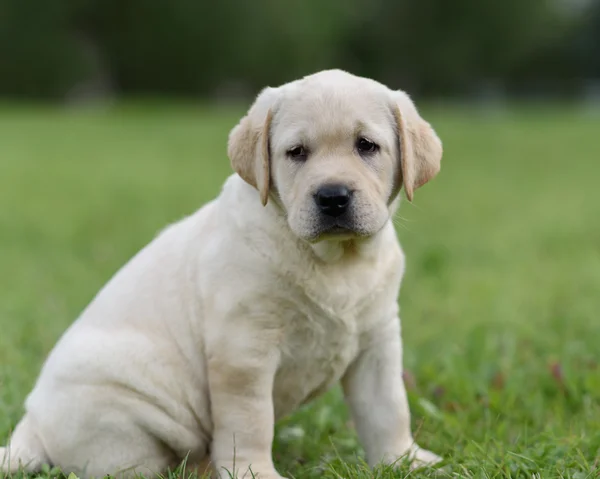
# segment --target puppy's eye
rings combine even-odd
[[[371,154],[376,152],[380,148],[377,144],[366,138],[362,137],[357,140],[356,147],[360,154]]]
[[[307,156],[307,150],[302,146],[296,146],[287,151],[287,155],[292,159],[297,160],[305,160]]]

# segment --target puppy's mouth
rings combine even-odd
[[[321,232],[318,237],[318,240],[332,239],[341,240],[348,240],[363,236],[359,234],[355,231],[351,229],[341,226],[334,226],[322,231]]]
[[[318,243],[325,240],[336,241],[345,241],[366,240],[378,234],[388,221],[389,215],[382,217],[380,215],[373,217],[369,215],[363,214],[356,215],[352,210],[336,217],[314,213],[307,217],[288,217],[288,224],[297,237],[309,243]]]
[[[333,219],[322,219],[317,229],[311,239],[311,242],[318,242],[324,240],[332,239],[341,241],[360,238],[364,238],[370,236],[369,232],[365,231],[357,225],[350,219],[337,218]]]
[[[324,231],[324,233],[331,234],[349,234],[354,233],[354,230],[345,226],[341,225],[333,225],[333,226]]]

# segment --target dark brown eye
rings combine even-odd
[[[307,156],[307,152],[305,148],[302,146],[296,146],[287,151],[287,155],[292,159],[297,160],[305,160]]]
[[[366,138],[362,137],[357,140],[356,147],[360,154],[371,154],[376,152],[380,148],[377,144]]]

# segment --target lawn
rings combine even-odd
[[[600,139],[600,119],[565,107],[513,109],[497,115],[485,115],[464,109],[431,107],[425,110],[446,145],[441,176],[417,192],[414,204],[404,203],[396,222],[409,265],[401,293],[406,376],[416,435],[422,445],[446,457],[446,477],[485,478],[600,478]],[[22,414],[22,404],[48,352],[63,331],[114,272],[164,226],[193,211],[216,194],[230,169],[225,153],[227,134],[243,110],[155,104],[82,111],[6,106],[0,108],[0,437],[2,443]],[[407,473],[381,469],[375,476],[362,465],[361,452],[338,389],[278,425],[274,453],[281,474],[294,478],[406,477]],[[410,478],[435,477],[431,471],[410,474]]]

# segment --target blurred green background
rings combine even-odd
[[[373,0],[207,1],[177,0],[0,0],[0,443],[22,415],[22,404],[51,346],[113,273],[162,229],[214,197],[231,171],[226,154],[226,137],[261,87],[288,81],[323,68],[344,68],[408,91],[445,143],[441,175],[417,192],[414,204],[404,203],[395,223],[409,262],[401,293],[406,374],[416,434],[422,445],[446,457],[446,478],[600,478],[600,144],[600,2],[556,0]],[[288,477],[374,477],[361,463],[362,455],[338,389],[278,425],[275,448],[276,465]],[[375,477],[407,477],[408,472],[382,468]],[[433,473],[422,472],[409,477],[433,477]]]
[[[557,95],[574,97],[594,88],[592,81],[600,76],[600,2],[593,0],[278,0],[221,0],[217,2],[194,0],[4,0],[0,1],[0,95],[54,99],[76,99],[93,95],[170,95],[220,98],[248,94],[265,85],[285,82],[314,71],[335,66],[409,90],[416,95],[470,97],[497,95]]]

